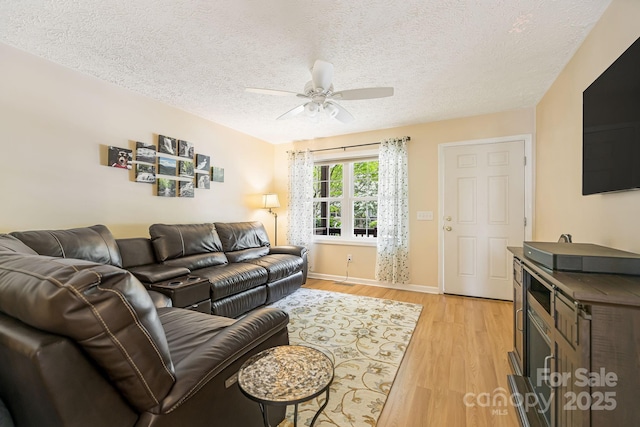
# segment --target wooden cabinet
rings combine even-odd
[[[581,427],[598,427],[639,425],[640,406],[637,402],[640,391],[640,277],[608,274],[578,273],[551,271],[524,257],[520,248],[509,248],[524,268],[522,280],[518,281],[514,273],[514,348],[509,357],[514,374],[508,378],[512,393],[532,397],[538,396],[540,406],[532,408],[518,408],[522,426]],[[549,290],[549,304],[540,304],[540,291]],[[539,327],[541,323],[550,325],[543,338]],[[548,412],[544,411],[547,397],[540,397],[542,391],[549,395]]]
[[[552,371],[555,375],[553,408],[552,415],[556,426],[589,426],[590,411],[584,410],[588,405],[585,399],[592,400],[589,388],[580,380],[581,368],[589,365],[588,341],[590,337],[590,322],[591,316],[575,301],[568,298],[557,289],[554,296],[554,315],[555,323],[553,360]]]
[[[513,315],[514,322],[513,326],[514,340],[514,348],[512,352],[509,352],[509,361],[514,372],[518,375],[522,375],[524,368],[524,318],[525,313],[524,300],[524,289],[522,283],[522,268],[520,260],[514,257],[513,264]]]

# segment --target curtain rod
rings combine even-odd
[[[360,144],[345,146],[330,148],[311,150],[310,151],[311,153],[316,152],[332,150],[338,150],[340,149],[345,150],[348,148],[362,147],[365,146],[379,145],[382,143],[380,142],[373,142],[375,143],[370,143]],[[406,138],[408,142],[412,139],[408,135]]]

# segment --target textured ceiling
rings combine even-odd
[[[86,73],[272,143],[279,143],[386,128],[535,106],[609,4],[610,0],[359,0],[345,1],[299,0],[53,0],[0,0],[0,41],[65,66]],[[302,92],[316,58],[334,63],[334,90],[393,85],[396,94],[390,98],[339,102],[357,118],[347,125],[330,119],[314,122],[306,117],[275,121],[278,116],[301,103],[301,99],[246,93],[244,87],[259,87]]]

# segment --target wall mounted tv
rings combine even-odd
[[[605,71],[583,92],[583,169],[582,194],[585,195],[640,188],[640,37]]]

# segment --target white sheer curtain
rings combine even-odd
[[[407,283],[409,279],[409,268],[408,264],[409,252],[408,172],[407,145],[408,137],[400,139],[391,139],[382,141],[379,153],[378,202],[377,233],[377,255],[375,276],[377,280],[392,283]]]
[[[289,193],[288,206],[289,210],[287,239],[289,244],[294,245],[300,245],[311,249],[313,233],[313,168],[314,166],[312,153],[308,150],[303,151],[292,151],[288,152],[289,173],[289,183],[288,187]]]

